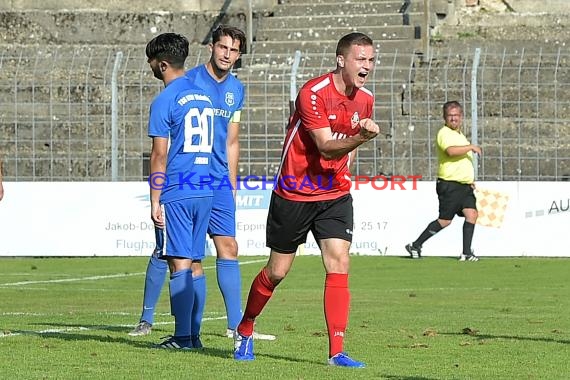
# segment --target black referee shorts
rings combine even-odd
[[[299,245],[305,243],[309,231],[311,231],[316,241],[329,238],[337,238],[352,242],[353,226],[353,213],[352,198],[349,194],[333,200],[307,202],[293,201],[282,198],[273,192],[269,207],[266,232],[266,246],[280,253],[295,253]]]
[[[476,200],[473,189],[470,184],[463,184],[458,182],[439,179],[437,179],[436,187],[436,191],[438,195],[439,203],[439,219],[452,220],[455,215],[464,216],[462,210],[466,208],[476,209]]]

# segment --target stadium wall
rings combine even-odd
[[[0,256],[149,256],[154,247],[154,236],[149,207],[148,184],[144,182],[5,182],[6,197],[0,204],[0,228],[3,237],[0,249]],[[570,252],[561,248],[566,246],[567,227],[570,223],[570,182],[478,182],[478,201],[481,215],[475,233],[473,246],[478,256],[570,256]],[[362,177],[352,188],[355,213],[354,240],[350,252],[355,255],[406,256],[404,245],[414,239],[437,214],[438,205],[434,181],[387,181],[381,178],[373,185]],[[269,250],[265,246],[265,226],[271,186],[260,182],[243,182],[237,196],[237,237],[241,255],[267,255]],[[423,256],[458,256],[461,250],[462,228],[463,220],[456,218],[455,222],[424,245]],[[319,254],[316,244],[312,237],[299,248],[298,254]],[[208,254],[212,255],[212,242],[208,241]]]
[[[223,7],[228,12],[242,12],[247,8],[248,0],[215,1],[209,0],[187,0],[183,1],[169,0],[164,0],[159,2],[153,1],[117,0],[100,0],[96,1],[92,0],[46,0],[42,1],[32,0],[9,0],[5,1],[0,1],[0,10],[20,11],[35,10],[44,10],[55,11],[59,10],[90,11],[96,10],[105,11],[120,11],[137,12],[160,11],[168,10],[179,12],[215,12],[220,11]],[[277,0],[252,0],[253,7],[257,9],[264,9],[269,8],[277,4]]]

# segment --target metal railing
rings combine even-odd
[[[431,59],[422,62],[412,51],[378,52],[379,61],[367,85],[376,95],[374,118],[392,135],[392,139],[378,138],[360,147],[353,174],[422,175],[424,179],[434,179],[436,170],[434,137],[442,123],[441,106],[447,100],[456,99],[463,103],[465,111],[465,133],[471,138],[474,132],[483,152],[478,169],[479,180],[567,180],[570,174],[570,53],[566,47],[530,51],[511,46],[496,50],[481,45],[478,60],[475,48],[466,48],[462,51],[431,50]],[[150,140],[147,136],[148,107],[152,99],[161,89],[161,82],[154,79],[140,47],[121,49],[122,58],[118,59],[118,49],[67,48],[61,47],[47,50],[26,48],[4,50],[0,54],[0,152],[4,160],[5,181],[76,181],[143,180],[145,155],[150,149]],[[293,92],[308,79],[332,69],[334,64],[334,52],[329,48],[318,54],[301,52],[295,78],[290,77],[295,54],[251,54],[243,56],[241,66],[235,73],[247,88],[247,98],[242,118],[240,174],[273,175],[279,162],[285,126],[288,118],[292,79],[297,82]],[[202,62],[209,56],[204,46],[193,46],[189,67]]]

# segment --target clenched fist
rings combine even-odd
[[[367,140],[369,140],[377,136],[379,132],[379,126],[372,120],[368,118],[367,118],[360,120],[359,125],[360,123],[360,136]]]

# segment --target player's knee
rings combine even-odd
[[[472,223],[474,224],[476,221],[478,217],[478,211],[474,209],[465,209],[464,212],[465,218],[467,222]]]
[[[226,238],[224,239],[220,239],[216,244],[216,252],[217,258],[224,259],[236,259],[238,255],[238,246],[237,242],[235,238]]]
[[[268,276],[269,278],[273,285],[274,284],[276,286],[287,276],[287,272],[285,271],[273,271],[268,274]]]
[[[288,271],[286,268],[282,268],[266,267],[266,273],[269,279],[274,286],[277,286],[287,275]]]
[[[198,261],[193,261],[191,265],[191,268],[193,277],[196,277],[204,274],[203,269],[202,263],[199,259]]]
[[[349,268],[350,262],[348,254],[346,255],[340,255],[333,258],[328,258],[325,262],[325,269],[327,273],[349,273]]]

